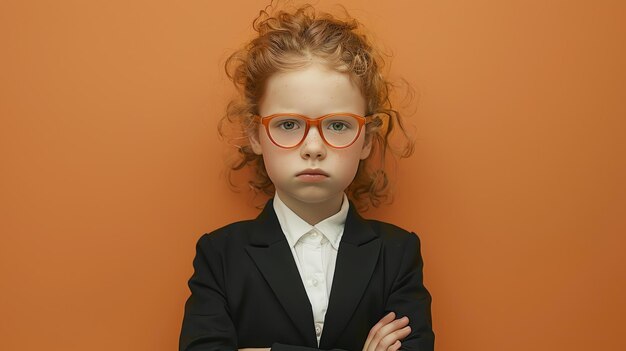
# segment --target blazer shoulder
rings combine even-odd
[[[211,244],[210,245],[218,247],[223,247],[245,243],[249,242],[250,226],[254,220],[242,220],[225,225],[210,232],[206,232],[199,237],[198,241],[198,245],[202,246]]]
[[[419,241],[419,237],[415,232],[411,231],[390,223],[372,219],[368,219],[367,221],[371,227],[379,236],[383,241],[393,243],[405,243],[409,240],[415,240]]]

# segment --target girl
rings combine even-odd
[[[197,242],[193,276],[189,280],[191,295],[186,303],[180,339],[180,350],[232,350],[248,348],[301,351],[317,349],[364,350],[433,350],[434,340],[430,311],[431,297],[423,284],[420,242],[415,234],[388,223],[363,219],[354,206],[378,205],[386,197],[387,176],[373,161],[384,162],[390,132],[397,127],[406,138],[399,113],[392,109],[388,96],[389,83],[381,75],[383,62],[366,37],[358,32],[359,23],[352,19],[341,21],[327,14],[317,14],[309,4],[291,12],[280,11],[273,17],[265,11],[252,24],[259,36],[227,60],[227,73],[242,93],[241,101],[230,102],[219,131],[228,125],[239,126],[246,136],[239,150],[242,159],[231,168],[253,167],[256,178],[249,183],[254,189],[273,195],[257,218],[230,224],[202,236]],[[413,149],[410,139],[403,155],[408,156]]]

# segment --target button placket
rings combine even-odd
[[[315,228],[314,228],[301,238],[302,250],[300,254],[300,259],[302,260],[303,274],[307,294],[309,298],[315,319],[314,324],[316,335],[319,343],[323,328],[323,322],[326,312],[328,303],[327,298],[328,294],[326,284],[326,278],[324,258],[323,254],[325,249],[324,247],[328,242],[324,235]]]

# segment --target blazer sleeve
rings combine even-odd
[[[196,245],[196,254],[193,262],[194,272],[188,283],[191,294],[185,304],[183,320],[179,342],[179,351],[237,350],[237,341],[236,330],[231,318],[224,289],[224,278],[221,259],[211,244],[210,235],[205,234],[198,241]]]
[[[405,339],[401,340],[401,350],[430,351],[434,351],[434,334],[432,328],[431,305],[431,296],[423,284],[423,262],[420,251],[420,241],[418,237],[415,233],[411,233],[404,245],[404,250],[397,275],[393,284],[392,289],[387,301],[386,310],[388,312],[394,311],[398,319],[406,315],[409,319],[409,324],[411,328],[411,332]]]

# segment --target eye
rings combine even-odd
[[[284,120],[282,121],[281,121],[276,125],[280,128],[284,130],[292,130],[300,128],[296,120]]]
[[[328,128],[332,130],[332,131],[339,132],[347,130],[350,126],[346,122],[340,121],[334,121],[329,124]]]

